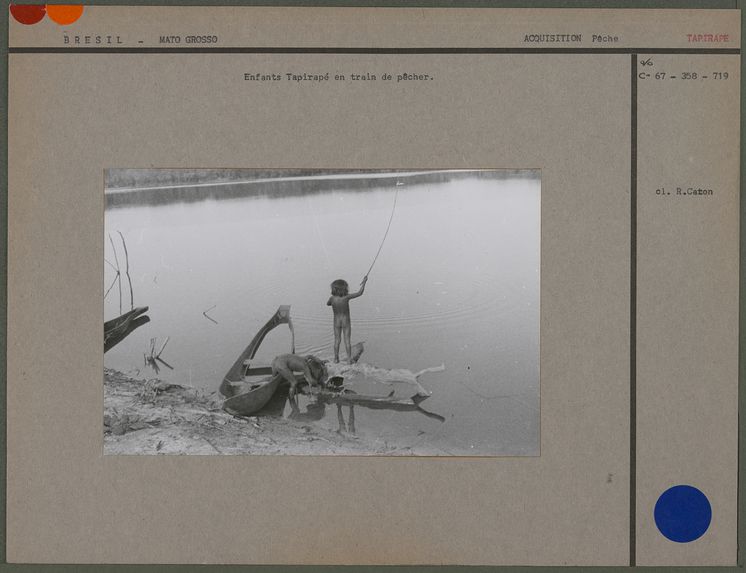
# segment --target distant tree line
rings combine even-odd
[[[406,185],[447,182],[457,179],[482,179],[501,180],[519,178],[537,179],[541,176],[539,170],[436,171],[405,175],[412,171],[352,170],[348,171],[296,170],[150,170],[119,169],[107,171],[106,208],[140,205],[159,205],[182,202],[193,202],[209,199],[232,199],[250,196],[273,197],[291,197],[336,190],[363,191],[374,188],[395,188],[397,184]],[[345,173],[351,174],[372,173],[377,177],[334,178],[280,179],[290,177],[308,177],[328,175],[341,175]],[[272,178],[279,178],[273,181],[252,181]],[[109,185],[110,181],[116,181],[116,185]],[[383,172],[391,175],[382,177]]]
[[[280,177],[299,177],[328,175],[344,173],[356,174],[369,173],[394,172],[394,170],[349,170],[273,169],[139,169],[118,168],[105,170],[105,185],[107,189],[163,186],[172,185],[199,184],[210,182],[223,182]]]

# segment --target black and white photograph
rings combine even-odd
[[[108,455],[249,455],[538,456],[540,440],[540,378],[539,368],[541,172],[537,169],[413,169],[353,170],[327,169],[164,169],[112,168],[104,171],[105,217],[102,241],[104,328],[104,453]]]

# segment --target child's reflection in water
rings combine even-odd
[[[302,413],[298,403],[297,396],[289,397],[288,401],[291,411],[288,417],[294,421],[303,422],[313,422],[321,420],[325,415],[325,411],[327,402],[320,396],[316,396],[314,401],[309,403],[306,407],[306,411]],[[345,421],[342,404],[337,404],[337,415],[339,426],[337,433],[350,433],[354,435],[356,432],[355,424],[354,405],[349,405],[348,419]]]
[[[339,427],[337,431],[339,433],[350,432],[348,433],[354,434],[356,433],[355,426],[354,405],[349,405],[349,409],[347,425],[345,427],[345,422],[342,408],[342,404],[337,404],[337,412]]]

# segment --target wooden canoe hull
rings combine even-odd
[[[291,353],[295,353],[294,333],[291,319],[290,318],[290,305],[281,305],[275,313],[269,320],[257,333],[250,343],[238,357],[224,377],[218,390],[224,397],[229,398],[235,397],[235,391],[234,384],[242,382],[247,374],[247,361],[253,359],[259,347],[267,334],[273,329],[281,324],[286,324],[289,326],[292,338],[291,349]]]
[[[223,409],[232,414],[243,416],[249,416],[254,414],[261,410],[269,402],[282,381],[282,377],[278,375],[271,378],[270,380],[256,388],[226,399],[223,404]]]

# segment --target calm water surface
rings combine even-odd
[[[162,356],[175,370],[162,369],[158,377],[215,391],[229,366],[280,304],[291,304],[297,352],[332,357],[332,310],[326,306],[331,280],[344,277],[355,290],[374,257],[384,233],[398,188],[397,205],[391,229],[362,297],[351,301],[352,341],[367,342],[362,361],[384,368],[405,368],[414,372],[443,364],[445,371],[425,374],[419,380],[433,395],[421,405],[446,421],[420,413],[354,408],[354,431],[368,439],[405,446],[424,446],[449,455],[539,455],[539,285],[540,181],[521,179],[493,180],[462,179],[444,183],[314,193],[290,197],[262,197],[107,209],[106,234],[122,231],[127,243],[136,306],[149,305],[151,321],[105,355],[105,366],[154,377],[142,364],[152,338],[171,338]],[[337,429],[342,415],[346,423],[350,408],[312,404],[304,397],[300,403],[302,419]],[[266,337],[255,362],[268,364],[275,355],[289,351],[290,333],[281,325]],[[105,299],[105,319],[119,315],[119,297],[116,286]],[[104,289],[110,285],[114,273],[107,264]],[[275,412],[291,415],[290,408],[280,403]],[[114,257],[107,237],[106,259]],[[129,293],[125,291],[123,306],[129,309]],[[206,319],[203,310],[218,323]]]

